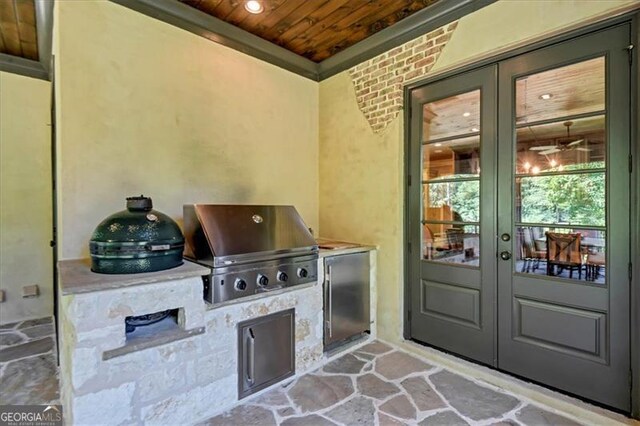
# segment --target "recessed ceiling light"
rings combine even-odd
[[[442,143],[435,143],[434,146],[438,147],[442,146]]]
[[[480,129],[475,127],[470,130],[473,132],[478,132],[479,130]]]
[[[442,150],[435,150],[435,153],[441,153],[444,151]]]
[[[531,170],[531,171],[533,174],[537,174],[540,173],[540,168],[537,166],[533,166]]]
[[[465,112],[461,115],[463,115],[463,117],[468,117],[472,114],[469,112]]]
[[[551,159],[549,163],[552,167],[555,167],[557,165],[557,161],[555,159]]]
[[[539,98],[543,100],[548,100],[552,98],[553,96],[554,95],[550,93],[546,93],[539,96]]]
[[[254,0],[250,0],[245,3],[245,9],[249,12],[253,14],[258,14],[262,12],[263,12],[264,8],[262,4],[258,1]]]

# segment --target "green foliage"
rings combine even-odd
[[[520,185],[521,201],[521,221],[529,223],[546,223],[601,226],[605,226],[605,175],[603,171],[593,173],[556,175],[550,176],[522,177],[518,179]]]
[[[520,187],[520,199],[515,202],[520,208],[521,221],[531,223],[567,224],[578,225],[605,226],[605,173],[601,170],[604,166],[603,161],[566,166],[565,170],[590,169],[601,169],[597,171],[580,174],[568,174],[532,176],[520,177],[516,179],[516,188]],[[429,183],[429,207],[450,206],[456,220],[471,222],[479,222],[479,180],[472,181]]]
[[[469,222],[479,222],[479,181],[473,180],[469,181],[442,183],[434,183],[430,184],[430,207],[440,207],[444,205],[449,205],[454,213],[454,220]]]

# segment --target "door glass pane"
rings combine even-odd
[[[423,142],[433,141],[446,138],[453,138],[479,132],[480,124],[480,90],[475,90],[443,99],[438,101],[425,104],[423,108]]]
[[[436,180],[444,178],[467,177],[477,177],[480,172],[480,165],[479,136],[466,137],[444,142],[425,145],[423,151],[423,180]]]
[[[480,171],[480,89],[425,104],[423,108],[423,149],[422,153],[423,205],[423,258],[428,260],[473,266],[478,266],[479,259]]]
[[[605,59],[601,57],[521,78],[516,81],[516,157],[514,191],[516,261],[514,265],[517,273],[537,274],[556,278],[587,281],[600,284],[605,283],[606,267],[606,162]]]
[[[517,151],[516,174],[534,174],[584,169],[597,169],[605,167],[606,154],[605,137],[605,114],[573,120],[555,122],[538,125],[519,127],[517,131]]]
[[[516,182],[516,206],[521,205],[520,210],[516,210],[521,222],[530,223],[597,226],[605,226],[605,175],[603,171],[598,173],[562,174],[557,174],[546,176],[529,176],[517,177]]]
[[[527,76],[516,81],[516,125],[581,114],[597,112],[605,110],[605,57],[599,57],[593,59]]]
[[[471,266],[478,266],[479,258],[479,225],[423,224],[423,226],[423,255],[424,259],[455,263],[461,263]]]
[[[555,227],[521,226],[516,228],[516,272],[534,274],[569,279],[586,281],[598,284],[604,284],[606,273],[606,244],[605,231],[570,227]]]
[[[463,222],[479,222],[479,180],[470,180],[469,181],[455,182],[430,183],[425,185],[423,190],[424,196],[424,218],[427,220],[446,221]]]

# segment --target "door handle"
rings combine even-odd
[[[332,296],[331,273],[331,266],[329,265],[327,269],[327,276],[328,298],[328,302],[327,304],[328,314],[327,329],[328,327],[329,338],[332,338]]]
[[[252,329],[250,328],[248,329],[247,338],[248,355],[247,359],[248,363],[246,377],[247,382],[251,387],[255,382],[255,337]]]
[[[503,251],[500,253],[500,257],[501,259],[506,261],[511,259],[511,253],[508,251]]]

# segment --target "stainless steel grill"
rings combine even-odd
[[[184,205],[185,257],[212,268],[212,274],[205,278],[205,299],[211,303],[217,303],[291,286],[317,281],[318,245],[296,210],[293,206],[222,205],[204,204]]]

